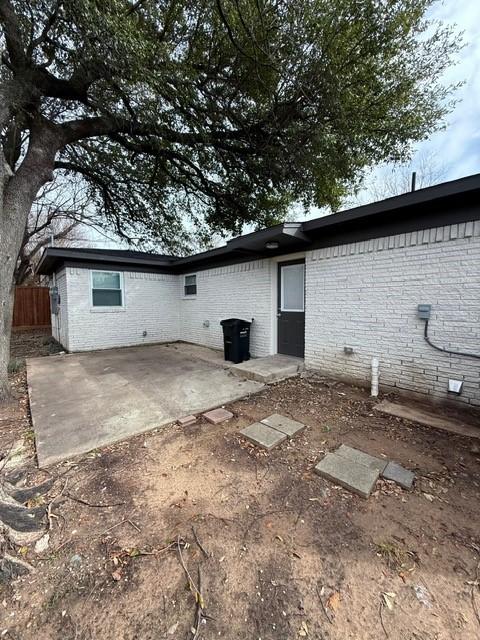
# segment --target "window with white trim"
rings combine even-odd
[[[91,271],[92,307],[123,307],[123,278],[121,272],[101,271]]]
[[[197,290],[196,273],[191,275],[185,275],[184,280],[184,296],[194,296],[197,294]]]

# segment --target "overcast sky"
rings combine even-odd
[[[465,47],[459,52],[459,63],[445,74],[445,82],[450,83],[465,81],[464,85],[458,91],[456,96],[460,101],[452,113],[448,116],[446,129],[437,133],[418,147],[420,151],[436,154],[446,170],[446,179],[453,179],[480,172],[480,2],[476,0],[444,0],[430,12],[433,17],[440,20],[445,24],[456,25],[458,30],[464,32]]]

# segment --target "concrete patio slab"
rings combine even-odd
[[[304,424],[279,414],[273,414],[262,420],[260,422],[281,432],[288,436],[290,438],[305,428]]]
[[[355,493],[364,498],[368,498],[379,476],[378,470],[373,469],[342,456],[332,453],[327,453],[323,459],[317,464],[314,470],[319,475]]]
[[[209,362],[228,369],[233,363],[229,361],[225,361],[223,350],[215,349],[185,342],[176,342],[164,345],[174,352],[187,358],[195,358]]]
[[[268,450],[272,449],[286,439],[287,435],[265,425],[259,422],[250,425],[240,431],[241,435],[254,444]]]
[[[414,473],[395,462],[391,461],[387,465],[384,470],[381,474],[383,478],[393,481],[400,485],[403,489],[409,490],[412,488],[415,475]]]
[[[281,380],[297,375],[304,370],[304,360],[300,358],[278,354],[270,356],[257,358],[230,366],[230,370],[237,375],[264,383],[269,383]]]
[[[381,474],[387,465],[388,460],[381,459],[370,455],[362,451],[350,447],[343,444],[335,451],[336,454],[363,465],[370,468],[378,470]]]
[[[422,425],[465,436],[480,439],[480,428],[478,424],[471,424],[445,415],[441,415],[432,411],[418,409],[418,408],[384,400],[375,406],[374,409],[385,414],[405,419]]]
[[[32,417],[36,440],[38,463],[42,467],[175,421],[182,416],[206,411],[256,392],[263,388],[262,384],[230,375],[222,366],[192,356],[188,357],[167,345],[145,346],[31,359],[27,360],[27,374]]]

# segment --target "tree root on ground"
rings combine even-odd
[[[8,476],[8,480],[0,477],[0,582],[8,581],[33,570],[31,565],[13,553],[14,547],[21,547],[33,544],[41,538],[48,529],[47,512],[46,506],[26,506],[31,502],[47,493],[53,485],[53,479],[31,487],[17,487],[13,482],[18,483],[24,474],[17,477]]]

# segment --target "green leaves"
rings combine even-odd
[[[103,209],[108,220],[126,233],[163,241],[165,246],[184,251],[192,235],[213,231],[239,233],[246,222],[264,226],[285,217],[292,202],[337,208],[345,194],[358,182],[365,167],[386,161],[406,159],[413,143],[433,133],[451,107],[452,88],[441,85],[441,76],[459,49],[455,34],[424,19],[431,0],[364,0],[199,0],[195,3],[185,0],[65,0],[61,5],[51,0],[16,0],[11,3],[21,23],[24,48],[29,52],[33,84],[42,66],[42,102],[27,106],[61,127],[68,120],[101,116],[110,125],[102,131],[85,125],[83,138],[62,148],[59,168],[81,174],[91,190],[93,205]],[[12,73],[22,73],[11,60]]]

